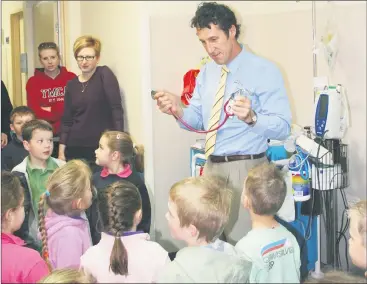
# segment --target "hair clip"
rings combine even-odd
[[[120,139],[121,137],[121,135],[119,134],[117,134],[116,139]]]
[[[50,192],[47,190],[46,189],[45,194],[48,198],[50,196]]]

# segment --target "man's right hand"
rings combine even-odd
[[[157,102],[157,104],[161,112],[171,115],[172,115],[172,113],[176,116],[180,118],[183,116],[183,110],[181,106],[180,105],[180,97],[176,95],[166,92],[162,91],[158,91],[155,95],[154,98]]]

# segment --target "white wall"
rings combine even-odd
[[[10,17],[11,14],[19,12],[23,10],[23,1],[1,1],[1,12],[2,30],[4,42],[1,49],[2,67],[2,71],[1,78],[4,82],[8,90],[11,101],[13,102],[13,97],[12,74],[12,64],[11,47],[10,42],[11,40]],[[5,42],[5,38],[9,37],[10,40],[8,45]]]

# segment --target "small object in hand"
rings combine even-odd
[[[157,92],[157,91],[152,90],[151,92],[151,96],[154,101],[154,97]]]

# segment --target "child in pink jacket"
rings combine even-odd
[[[1,179],[1,243],[2,247],[1,254],[1,283],[35,283],[45,276],[49,273],[48,267],[37,251],[26,247],[24,241],[13,234],[16,231],[20,228],[24,220],[24,192],[18,178],[12,174],[7,172],[1,172]]]
[[[98,244],[88,249],[86,253],[81,257],[81,267],[86,274],[94,277],[98,283],[149,283],[156,282],[157,276],[162,270],[165,264],[170,261],[167,252],[157,243],[149,240],[149,234],[137,230],[138,225],[142,219],[142,203],[140,194],[136,186],[126,180],[122,180],[113,183],[105,189],[98,192],[98,204],[102,227],[101,239]]]
[[[87,164],[79,160],[71,160],[64,165],[53,172],[46,184],[46,191],[41,196],[39,204],[39,224],[40,237],[42,241],[42,255],[51,269],[49,270],[64,268],[78,268],[80,264],[80,258],[83,254],[91,245],[91,237],[89,231],[89,224],[84,211],[91,205],[92,198],[91,179],[91,172]],[[45,215],[45,208],[47,210]]]

